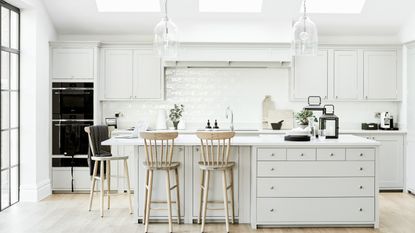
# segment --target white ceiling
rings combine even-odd
[[[262,13],[199,13],[197,0],[169,0],[169,16],[178,26],[181,32],[186,35],[191,35],[196,32],[209,34],[209,30],[214,30],[219,34],[227,31],[231,33],[238,30],[245,31],[245,36],[261,30],[264,32],[257,34],[263,36],[272,35],[276,39],[278,33],[283,34],[289,33],[289,26],[299,15],[301,0],[264,0]],[[43,0],[58,33],[63,34],[136,34],[151,35],[154,27],[160,19],[162,13],[99,13],[96,8],[95,0]],[[309,16],[317,24],[320,35],[331,36],[389,36],[398,34],[401,27],[415,11],[415,0],[367,0],[361,14],[313,14]],[[221,29],[215,30],[215,26]]]

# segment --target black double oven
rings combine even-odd
[[[74,167],[88,167],[88,162],[87,158],[88,150],[88,137],[84,130],[85,127],[93,125],[94,97],[93,83],[87,82],[68,83],[54,82],[52,85],[52,167],[70,167],[72,176]]]

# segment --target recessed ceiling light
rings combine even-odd
[[[262,11],[262,6],[263,0],[199,0],[199,11],[202,12],[231,12],[229,13],[236,12],[258,13]]]
[[[100,12],[160,12],[160,1],[158,0],[115,0],[117,1],[111,0],[96,0],[97,10]]]
[[[367,0],[307,0],[306,4],[307,6],[307,10],[305,10],[309,13],[326,14],[360,14],[366,1]],[[301,12],[304,12],[302,6],[301,8]]]

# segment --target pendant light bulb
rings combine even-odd
[[[306,10],[306,0],[303,0],[304,8],[304,13],[293,26],[293,31],[292,48],[294,56],[313,55],[317,55],[318,49],[318,33],[316,25],[311,20],[307,15]]]
[[[178,34],[178,29],[177,27],[168,16],[168,8],[167,0],[164,0],[164,16],[161,20],[156,26],[154,30],[154,47],[158,54],[160,56],[164,58],[173,58],[177,57],[179,47]]]

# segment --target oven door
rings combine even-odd
[[[52,99],[53,119],[93,119],[93,88],[81,88],[83,89],[75,88],[56,88],[52,90]]]
[[[80,155],[84,155],[88,154],[88,136],[84,129],[85,127],[93,125],[93,121],[89,120],[52,120],[52,155],[62,155],[69,156]]]

